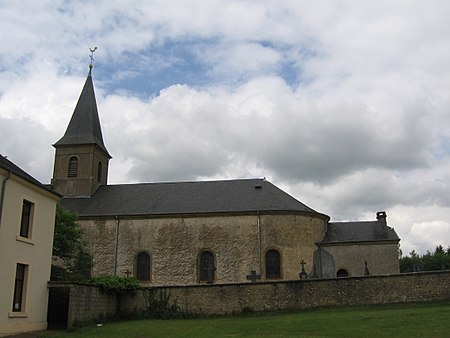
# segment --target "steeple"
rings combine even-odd
[[[73,114],[66,131],[63,137],[53,145],[56,147],[58,146],[77,145],[96,145],[102,149],[110,159],[111,158],[104,144],[97,107],[92,78],[92,68],[90,67],[88,75]]]
[[[94,194],[99,185],[107,185],[108,163],[111,157],[107,150],[103,140],[99,116],[98,113],[92,78],[92,54],[88,75],[72,116],[64,136],[53,145],[56,148],[54,170],[52,184],[55,191],[66,197],[74,196],[82,196],[89,197]],[[91,49],[91,52],[96,51]]]

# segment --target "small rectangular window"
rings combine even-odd
[[[22,212],[20,231],[20,236],[23,237],[27,238],[31,238],[31,231],[33,214],[34,208],[34,204],[28,201],[25,200],[23,201]]]
[[[25,289],[26,281],[28,266],[23,264],[17,264],[14,290],[13,301],[12,312],[23,312],[24,308],[25,298]]]

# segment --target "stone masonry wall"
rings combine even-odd
[[[82,219],[77,223],[85,230],[86,249],[93,257],[94,264],[93,275],[113,275],[126,276],[127,271],[136,277],[136,258],[139,252],[147,252],[150,256],[150,280],[147,286],[170,285],[194,285],[199,283],[199,257],[201,252],[205,250],[213,252],[215,257],[215,284],[246,282],[246,276],[253,270],[262,275],[262,280],[265,280],[264,262],[265,254],[270,249],[279,250],[281,257],[281,279],[288,280],[297,278],[301,268],[300,263],[303,259],[307,262],[305,268],[311,272],[316,241],[323,237],[325,226],[324,220],[316,216],[293,214],[261,215],[256,214],[185,217],[97,219],[92,220]]]
[[[121,305],[122,310],[131,312],[145,309],[148,305],[148,299],[168,298],[169,305],[175,305],[182,311],[194,314],[217,315],[240,313],[247,310],[261,311],[293,310],[329,306],[379,304],[406,302],[422,302],[442,300],[450,300],[450,271],[439,272],[378,276],[356,277],[320,280],[301,280],[265,283],[248,283],[221,285],[188,286],[176,287],[158,287],[142,289],[134,296],[124,300]]]
[[[71,328],[74,324],[86,322],[93,320],[103,320],[113,318],[117,313],[117,297],[114,295],[102,293],[98,287],[84,284],[50,282],[49,287],[52,288],[69,288],[69,296],[67,328]]]
[[[370,244],[347,244],[328,246],[320,248],[330,255],[322,255],[322,277],[334,278],[337,270],[342,269],[346,269],[350,276],[364,276],[365,260],[368,264],[368,268],[371,275],[390,274],[396,274],[400,273],[398,255],[398,247],[397,243],[387,244],[380,244],[376,243]]]
[[[358,305],[416,302],[425,302],[443,300],[450,300],[450,271],[442,271],[384,276],[373,276],[315,280],[301,280],[251,283],[156,287],[142,288],[133,296],[121,297],[119,302],[117,297],[101,293],[98,288],[89,285],[58,283],[51,283],[49,287],[70,287],[70,299],[68,325],[69,329],[76,322],[85,322],[97,319],[105,319],[114,317],[119,309],[124,313],[136,313],[147,310],[154,299],[161,310],[161,300],[167,300],[167,306],[176,305],[180,311],[201,315],[213,315],[236,314],[250,310],[259,311],[296,310],[327,306]]]
[[[75,285],[71,287],[69,299],[69,310],[68,319],[69,323],[83,322],[92,318],[99,319],[106,319],[111,318],[117,313],[117,301],[116,296],[103,293],[96,287],[91,286],[87,287],[84,285]]]

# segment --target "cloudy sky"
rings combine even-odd
[[[41,181],[48,184],[52,175],[54,150],[52,146],[64,133],[88,72],[89,48],[96,46],[93,76],[105,143],[111,155],[109,183],[175,181],[265,177],[307,205],[330,216],[333,221],[354,220],[373,220],[377,211],[386,210],[389,224],[399,233],[403,252],[433,250],[437,244],[450,246],[450,4],[449,0],[323,1],[284,0],[262,1],[211,0],[85,1],[0,1],[0,152]]]

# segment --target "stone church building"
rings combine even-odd
[[[248,179],[190,182],[150,183],[107,185],[110,155],[103,140],[91,73],[92,65],[64,136],[54,144],[56,150],[52,183],[53,189],[63,196],[61,205],[79,215],[79,225],[84,229],[88,252],[93,260],[92,276],[104,275],[135,276],[146,285],[189,285],[203,283],[236,283],[254,281],[293,280],[300,278],[322,278],[399,273],[398,250],[399,238],[393,228],[387,226],[385,212],[377,212],[376,220],[359,222],[330,222],[330,217],[312,209],[264,179]]]

